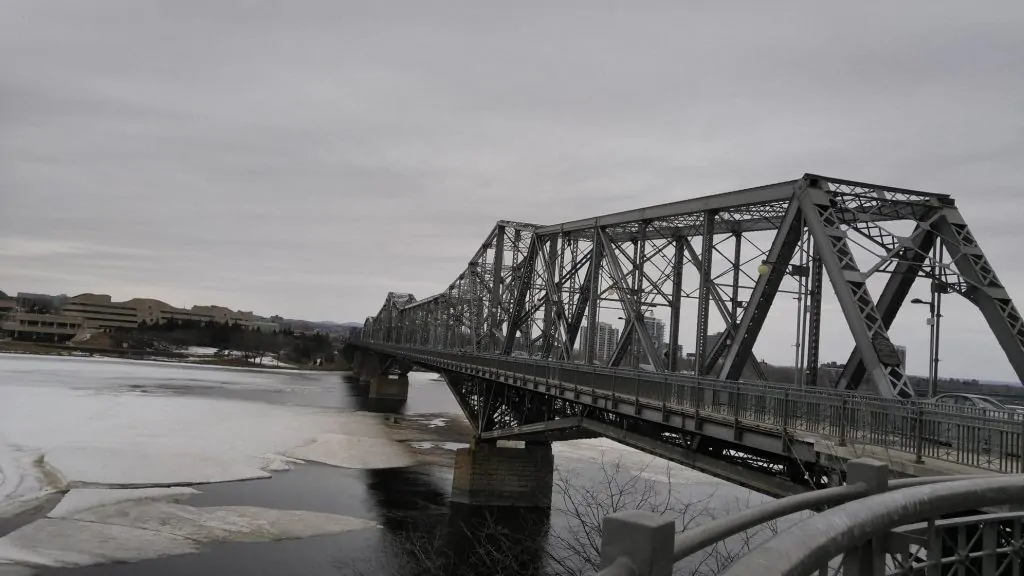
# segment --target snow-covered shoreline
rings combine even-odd
[[[186,358],[163,358],[154,356],[128,357],[95,353],[90,353],[55,351],[51,352],[2,350],[0,354],[0,360],[4,357],[40,357],[74,361],[85,360],[115,362],[125,362],[162,365],[171,365],[213,369],[256,371],[281,371],[315,373],[325,371],[310,369],[281,362],[274,358],[266,357],[263,364],[248,364],[243,366],[214,362],[214,356],[197,354]],[[239,357],[234,356],[220,359],[228,360]]]

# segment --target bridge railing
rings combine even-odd
[[[837,449],[849,444],[875,446],[914,455],[919,461],[927,457],[1004,473],[1024,473],[1024,420],[1015,412],[948,407],[921,400],[902,400],[822,388],[796,388],[790,385],[728,381],[683,374],[660,373],[483,353],[472,353],[370,343],[383,351],[408,356],[427,364],[441,360],[504,378],[516,385],[541,382],[569,387],[575,392],[604,395],[614,403],[619,401],[666,411],[680,409],[745,425],[770,426],[786,434],[797,432],[820,436],[835,443]]]
[[[993,512],[956,518],[942,517],[992,507],[1024,504],[1024,477],[1008,475],[932,477],[888,481],[890,471],[884,463],[862,458],[849,463],[847,485],[783,498],[691,529],[676,536],[674,520],[642,511],[622,512],[606,517],[603,523],[600,576],[670,576],[675,564],[718,542],[734,537],[753,527],[803,511],[831,508],[798,522],[759,545],[726,568],[725,576],[834,576],[928,575],[953,573],[986,576],[1021,573],[1024,568],[1023,512]]]

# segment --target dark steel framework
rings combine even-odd
[[[826,276],[856,344],[836,386],[907,399],[915,395],[887,332],[918,277],[929,281],[933,291],[961,295],[978,307],[1018,376],[1024,381],[1024,322],[951,197],[807,174],[797,180],[548,226],[499,221],[455,281],[439,294],[418,301],[410,294],[390,293],[377,315],[366,320],[363,339],[384,343],[549,358],[675,372],[687,370],[728,380],[766,378],[753,349],[778,294],[795,294],[799,304],[797,361],[800,385],[817,385],[822,298]],[[674,352],[681,341],[683,300],[696,300],[693,358],[687,361]],[[601,350],[601,327],[601,314],[610,310],[625,324],[612,349]],[[667,349],[659,346],[646,323],[648,314],[660,307],[668,308]],[[877,299],[867,290],[869,276],[889,275]],[[910,235],[895,234],[891,223],[908,222]],[[712,318],[724,327],[717,337],[708,333]],[[859,263],[854,256],[854,246],[873,260]]]

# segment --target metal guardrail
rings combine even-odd
[[[888,482],[889,470],[885,463],[864,459],[849,462],[848,485],[776,500],[684,532],[672,542],[675,530],[673,519],[637,511],[614,514],[603,520],[602,569],[598,576],[670,576],[674,564],[715,543],[737,535],[750,528],[797,512],[827,506],[837,506],[805,519],[764,542],[726,568],[725,576],[832,576],[841,572],[844,576],[921,575],[946,574],[951,566],[958,569],[956,573],[981,575],[1020,574],[1024,566],[1023,512],[985,514],[944,520],[941,515],[1005,504],[1024,504],[1024,477],[1000,475],[967,478],[961,476],[906,479]]]
[[[795,388],[790,385],[729,381],[672,373],[659,373],[482,353],[451,351],[363,342],[367,346],[428,364],[458,366],[474,370],[478,375],[510,379],[512,384],[525,385],[527,380],[553,382],[577,392],[610,396],[612,402],[632,403],[667,412],[685,410],[706,417],[715,417],[747,426],[770,427],[781,433],[804,432],[833,440],[838,445],[853,444],[870,445],[910,453],[918,459],[931,458],[1003,473],[1024,473],[1024,420],[1016,412],[945,406],[922,400],[903,400],[821,388]]]

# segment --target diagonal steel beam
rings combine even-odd
[[[631,294],[626,290],[627,282],[617,257],[607,258],[609,272],[614,286],[619,297],[622,308],[633,331],[638,338],[642,348],[647,356],[650,363],[656,371],[663,371],[663,364],[660,357],[650,336],[644,328],[639,305]],[[598,234],[605,252],[614,255],[614,251],[607,233],[602,229],[598,229]]]
[[[554,264],[550,254],[541,249],[538,254],[544,274],[549,306],[553,309],[551,314],[546,315],[546,320],[551,322],[554,326],[545,326],[544,331],[546,338],[542,352],[545,356],[550,358],[557,341],[561,348],[561,357],[567,359],[571,358],[571,350],[567,349],[568,341],[568,328],[566,324],[566,313],[562,299],[561,280],[556,285]],[[547,240],[551,253],[557,248],[557,236],[551,236]]]
[[[919,223],[913,232],[906,240],[902,248],[895,256],[898,262],[878,298],[877,306],[885,329],[890,328],[899,310],[902,306],[919,274],[927,255],[931,250],[935,240],[935,234]],[[860,387],[866,372],[860,350],[855,348],[846,363],[836,387],[840,389],[852,390]]]
[[[515,295],[502,350],[503,355],[512,355],[517,333],[521,330],[523,323],[522,319],[526,306],[526,300],[531,288],[535,264],[540,247],[539,246],[540,238],[535,235],[531,238],[526,257],[519,267],[515,281]]]
[[[708,355],[703,373],[710,373],[714,366],[725,352],[732,341],[737,327],[732,321],[732,310],[727,304],[721,289],[716,283],[711,282],[711,298],[726,324],[726,328],[721,337],[714,344]],[[684,238],[682,242],[689,258],[698,271],[702,270],[702,260],[691,243]],[[756,355],[752,353],[748,362],[758,378],[763,381],[767,379],[762,367],[756,359]]]
[[[743,368],[751,358],[753,346],[760,332],[786,272],[786,267],[792,258],[797,246],[801,234],[800,217],[800,206],[796,195],[792,195],[791,201],[778,232],[769,251],[767,261],[769,268],[767,273],[760,275],[746,306],[735,336],[724,357],[719,377],[723,379],[737,380],[742,376]]]
[[[574,349],[583,320],[588,308],[592,294],[593,269],[594,265],[593,250],[590,254],[584,257],[589,263],[583,280],[579,288],[579,294],[571,317],[569,321],[567,337],[567,342],[570,352]]]
[[[813,179],[809,179],[806,186],[796,194],[804,221],[818,249],[822,264],[828,275],[857,347],[861,354],[866,371],[877,393],[885,397],[914,398],[914,392],[906,376],[900,359],[888,335],[877,307],[867,288],[865,277],[858,266],[850,249],[846,234],[834,213],[831,192],[821,189],[821,183]]]
[[[970,284],[966,296],[978,307],[1019,378],[1024,382],[1024,319],[1020,314],[958,209],[950,203],[942,211],[934,226],[953,263],[959,272]]]

